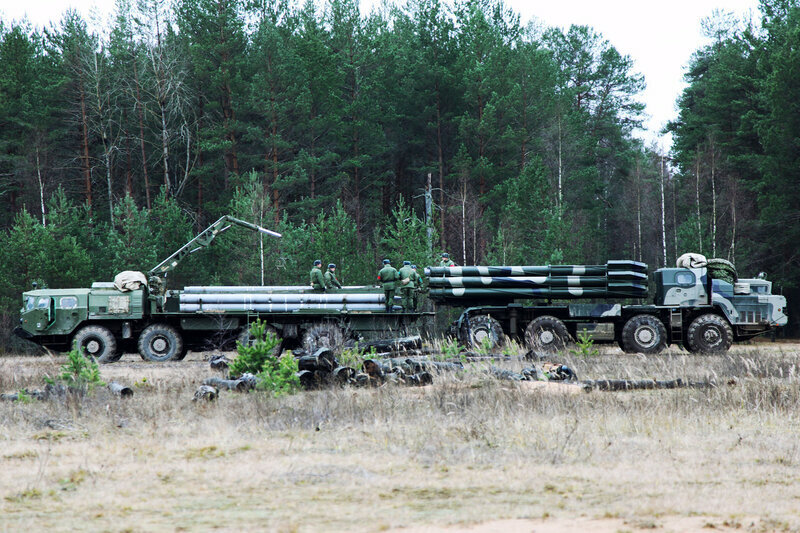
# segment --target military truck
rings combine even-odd
[[[121,272],[113,282],[95,282],[90,288],[56,289],[35,288],[23,293],[20,323],[14,331],[18,336],[54,350],[67,350],[75,344],[101,362],[114,362],[125,353],[138,351],[143,359],[157,362],[183,359],[189,349],[207,349],[231,343],[236,339],[246,342],[250,323],[258,319],[266,321],[269,330],[282,341],[279,349],[302,347],[309,352],[320,346],[338,347],[350,340],[368,339],[393,334],[403,336],[414,332],[425,313],[406,313],[386,310],[383,291],[379,287],[351,286],[323,293],[306,286],[195,286],[173,291],[167,288],[167,276],[186,256],[207,246],[219,235],[234,225],[280,238],[280,234],[230,216],[223,216],[145,275],[139,272]]]
[[[786,297],[772,294],[772,283],[762,275],[755,279],[739,279],[732,265],[722,260],[706,260],[702,255],[691,261],[682,257],[677,268],[660,268],[652,274],[655,285],[652,303],[641,303],[648,295],[647,264],[633,261],[610,261],[603,265],[496,266],[430,267],[424,271],[429,278],[430,298],[439,305],[462,307],[463,311],[450,329],[467,345],[496,347],[501,344],[506,336],[525,342],[531,349],[545,352],[562,350],[569,343],[582,337],[599,342],[618,343],[624,352],[656,354],[671,344],[681,345],[690,352],[717,353],[727,351],[733,342],[748,339],[787,324]],[[579,303],[575,300],[593,298],[593,303]]]

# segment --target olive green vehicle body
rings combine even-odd
[[[185,349],[204,350],[218,348],[235,338],[257,318],[267,322],[281,338],[287,348],[302,346],[304,333],[316,326],[325,325],[334,326],[344,333],[345,340],[348,336],[358,340],[369,340],[393,334],[403,336],[418,330],[418,323],[425,313],[405,313],[398,311],[333,309],[303,309],[273,312],[267,311],[217,309],[212,305],[206,309],[188,312],[179,310],[182,291],[167,291],[164,296],[150,295],[146,288],[123,292],[114,288],[112,283],[96,283],[89,289],[37,289],[23,293],[23,306],[19,325],[14,332],[19,336],[53,350],[69,350],[76,332],[87,326],[102,326],[113,334],[121,352],[137,352],[137,339],[146,327],[153,324],[168,324],[180,333]],[[382,296],[384,291],[377,287],[352,287],[346,288],[346,294],[364,294]]]
[[[224,216],[150,271],[146,281],[130,287],[108,282],[96,282],[89,288],[34,289],[23,293],[20,322],[14,333],[20,337],[54,350],[68,350],[76,343],[103,362],[114,362],[124,353],[139,352],[143,358],[153,361],[179,360],[189,350],[209,350],[231,347],[235,341],[245,339],[250,324],[258,319],[267,322],[270,331],[279,337],[284,348],[340,347],[348,341],[370,340],[388,335],[405,336],[418,332],[419,323],[427,313],[404,313],[399,306],[387,309],[383,301],[383,291],[380,287],[352,286],[320,293],[309,286],[239,287],[189,287],[182,290],[167,290],[166,274],[175,268],[183,257],[209,244],[233,224],[279,237],[273,232],[229,216]]]

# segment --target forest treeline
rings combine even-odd
[[[658,268],[688,250],[733,260],[744,274],[765,270],[785,285],[796,284],[800,273],[797,256],[800,134],[799,0],[761,0],[760,21],[742,22],[718,12],[705,23],[711,44],[695,52],[687,74],[689,86],[679,101],[680,116],[669,127],[675,138],[673,154],[658,153],[632,136],[645,116],[639,97],[645,83],[630,59],[590,27],[551,28],[525,23],[499,0],[406,0],[367,14],[359,11],[357,0],[296,3],[278,0],[118,0],[114,23],[98,32],[74,11],[43,31],[18,21],[3,21],[0,30],[0,239],[4,260],[0,268],[0,313],[15,315],[21,291],[37,280],[53,287],[107,280],[123,269],[147,270],[224,213],[284,232],[284,240],[271,240],[234,230],[176,271],[174,283],[296,283],[303,280],[314,257],[338,263],[345,283],[372,282],[380,257],[428,262],[441,250],[465,264],[601,263],[614,258],[638,259]],[[430,181],[431,209],[426,211],[426,189]]]

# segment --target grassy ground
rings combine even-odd
[[[422,388],[341,389],[303,393],[277,399],[258,394],[223,393],[215,405],[190,401],[197,385],[211,373],[201,354],[192,353],[182,363],[150,364],[128,354],[121,363],[101,367],[103,378],[133,385],[136,395],[124,401],[102,390],[85,400],[20,404],[0,403],[0,531],[93,529],[110,531],[201,530],[350,531],[468,529],[476,531],[685,531],[689,530],[764,531],[800,529],[800,344],[739,345],[725,356],[694,356],[676,350],[657,356],[624,355],[614,348],[589,359],[570,355],[555,359],[573,367],[581,378],[714,378],[723,385],[716,389],[577,393],[564,386],[538,388],[488,378],[477,363],[461,375],[437,376],[434,385]],[[40,386],[44,374],[54,375],[64,358],[0,358],[0,392]],[[516,369],[528,363],[510,360],[502,365]]]

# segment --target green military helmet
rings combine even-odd
[[[321,266],[322,262],[320,259],[316,259],[313,264],[315,265],[313,266]]]
[[[334,263],[330,263],[329,265],[328,263],[328,267],[329,269],[333,268],[336,268],[336,265]]]
[[[391,263],[391,262],[388,258],[383,260],[383,264],[386,265]]]
[[[411,262],[406,260],[407,261],[403,261],[403,265],[406,266],[410,266],[411,264]]]

